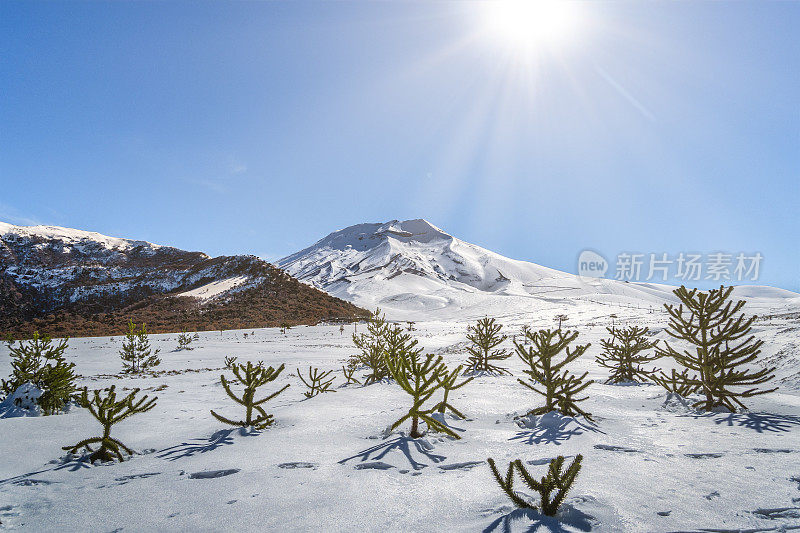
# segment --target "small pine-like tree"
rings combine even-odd
[[[505,478],[501,476],[492,457],[487,460],[493,475],[500,486],[515,505],[519,508],[537,509],[537,506],[523,499],[514,489],[514,470],[518,471],[522,479],[529,488],[539,493],[540,499],[539,509],[545,516],[555,516],[563,503],[580,470],[583,457],[579,453],[566,471],[562,471],[565,458],[561,455],[550,461],[547,474],[539,480],[535,480],[528,472],[519,458],[509,464]]]
[[[759,390],[753,386],[773,380],[774,366],[753,371],[743,367],[756,360],[763,342],[750,334],[756,315],[746,319],[744,313],[739,313],[746,302],[742,300],[735,303],[729,300],[733,287],[714,289],[704,292],[682,286],[673,291],[682,303],[677,307],[665,303],[670,319],[667,331],[668,335],[693,345],[690,350],[678,351],[666,342],[664,348],[656,348],[659,355],[671,357],[688,371],[696,373],[691,375],[685,372],[668,376],[662,372],[657,381],[666,386],[700,393],[705,398],[693,404],[695,408],[711,411],[717,408],[724,408],[732,412],[747,408],[740,399],[773,392],[778,389]],[[742,391],[737,387],[748,387]]]
[[[354,333],[352,337],[354,344],[362,352],[354,357],[356,364],[367,367],[369,373],[364,378],[365,385],[378,382],[388,377],[389,372],[384,359],[385,339],[389,326],[378,308],[367,321],[367,333],[358,334]]]
[[[235,364],[236,364],[237,358],[238,357],[232,356],[226,356],[224,359],[225,368],[232,369]]]
[[[75,380],[74,363],[68,363],[63,355],[67,347],[68,339],[63,339],[55,345],[48,335],[40,336],[37,330],[29,341],[19,341],[18,346],[14,346],[12,340],[9,346],[12,372],[9,380],[3,380],[1,385],[3,392],[7,395],[11,394],[20,386],[26,383],[30,383],[37,387],[42,393],[37,401],[44,415],[56,414],[65,408],[75,390]]]
[[[161,361],[158,357],[159,349],[152,350],[150,346],[149,338],[145,323],[137,330],[136,324],[129,320],[127,333],[120,352],[119,351],[123,364],[123,373],[139,373],[159,365]]]
[[[675,398],[683,404],[688,406],[686,400],[689,396],[697,391],[697,387],[693,380],[689,375],[688,368],[679,373],[673,368],[669,376],[663,372],[659,375],[653,374],[651,378],[655,383],[662,386],[667,392],[667,397],[665,401],[665,405]]]
[[[361,385],[361,383],[355,376],[354,378],[355,367],[348,365],[347,366],[343,365],[342,368],[344,376],[346,380],[345,385],[352,384],[350,383]]]
[[[411,340],[410,335],[402,333],[398,327],[389,329],[386,339],[387,348],[384,352],[385,361],[391,375],[400,387],[412,397],[412,406],[406,414],[392,424],[391,429],[394,429],[410,418],[412,425],[409,435],[413,438],[419,438],[425,434],[419,429],[419,420],[424,421],[430,429],[445,433],[456,439],[461,438],[448,427],[430,416],[434,412],[434,408],[425,409],[424,405],[443,384],[441,380],[444,369],[441,356],[427,355],[421,357],[421,349],[416,348],[417,340]]]
[[[133,455],[133,451],[118,440],[110,436],[112,426],[125,419],[135,414],[148,411],[155,406],[157,398],[148,399],[148,395],[136,400],[134,400],[140,389],[135,389],[121,400],[117,400],[115,385],[108,388],[95,390],[90,400],[87,387],[83,389],[80,396],[76,397],[76,401],[80,406],[89,409],[90,413],[103,425],[103,436],[85,439],[72,446],[67,446],[62,449],[75,453],[81,448],[85,448],[90,452],[89,461],[93,463],[98,460],[105,462],[116,459],[123,461],[122,451]],[[100,443],[100,447],[96,450],[92,450],[90,444]],[[103,391],[107,394],[102,396]]]
[[[267,414],[261,406],[290,387],[289,383],[276,392],[260,400],[255,399],[256,390],[260,387],[275,380],[284,369],[283,364],[275,370],[272,366],[265,368],[261,362],[255,365],[248,361],[246,365],[233,363],[230,367],[237,381],[245,387],[241,398],[236,396],[224,375],[220,376],[221,383],[228,396],[237,403],[245,407],[246,411],[245,419],[241,421],[234,421],[217,414],[212,409],[211,413],[215,418],[224,423],[235,426],[247,427],[251,426],[258,430],[264,429],[273,423],[274,419],[271,414]],[[258,414],[254,419],[253,414],[254,409]]]
[[[606,328],[612,338],[600,340],[604,352],[595,359],[599,365],[611,370],[611,374],[605,383],[620,383],[643,382],[651,380],[653,375],[659,369],[647,370],[640,365],[659,359],[662,355],[655,353],[642,353],[655,347],[657,343],[648,339],[649,331],[647,327],[630,326],[625,328],[617,328],[612,326]]]
[[[438,412],[444,414],[447,410],[451,411],[453,415],[462,419],[467,417],[448,402],[450,392],[462,387],[474,379],[474,377],[470,377],[458,384],[455,383],[464,368],[460,365],[451,371],[448,371],[446,367],[443,367],[439,378],[444,394],[442,401],[435,405],[433,409]]]
[[[569,318],[566,314],[559,314],[554,317],[554,321],[558,323],[558,329],[562,329],[562,323],[566,322],[570,319]]]
[[[325,379],[332,374],[333,370],[325,372],[320,371],[320,369],[309,366],[308,374],[309,376],[309,381],[306,381],[298,368],[297,370],[297,374],[301,381],[307,386],[309,390],[303,393],[306,398],[311,398],[319,394],[327,392],[336,392],[330,388],[333,382],[334,378],[332,377],[328,380]]]
[[[529,325],[522,325],[521,328],[521,332],[523,339],[523,343],[527,343],[527,336],[531,331],[531,329]]]
[[[466,363],[467,373],[510,374],[507,369],[494,365],[494,361],[508,359],[512,354],[506,350],[496,348],[506,340],[507,336],[501,334],[502,325],[496,322],[494,318],[487,318],[479,319],[475,325],[468,326],[467,338],[473,344],[465,349],[471,354]]]
[[[177,351],[184,350],[193,350],[193,347],[190,346],[194,339],[192,335],[188,334],[185,330],[181,330],[183,331],[178,335],[178,344]],[[245,338],[248,336],[245,332]]]
[[[580,376],[573,375],[564,367],[578,358],[587,350],[590,344],[576,346],[573,350],[568,347],[578,336],[578,332],[546,329],[527,334],[527,338],[532,346],[527,347],[519,342],[515,343],[516,353],[530,367],[522,372],[529,376],[530,383],[518,378],[520,383],[545,397],[545,405],[529,411],[528,415],[540,415],[557,409],[564,415],[573,416],[579,414],[590,420],[592,416],[578,407],[577,403],[585,400],[589,397],[577,398],[576,396],[587,388],[593,381],[584,381],[589,372],[585,372]],[[557,363],[556,359],[561,352],[565,352],[564,359]]]
[[[288,330],[291,329],[291,325],[285,322],[284,322],[280,324],[280,327],[281,333],[285,335]]]

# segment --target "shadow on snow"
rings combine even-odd
[[[158,457],[173,461],[184,458],[193,456],[199,453],[207,453],[225,445],[229,445],[234,443],[233,433],[235,432],[244,437],[249,436],[258,436],[260,432],[252,428],[241,428],[221,429],[207,438],[195,439],[189,442],[184,442],[178,445],[163,449],[158,452]]]
[[[708,412],[683,415],[681,416],[690,416],[695,419],[704,418],[709,418],[719,425],[725,424],[730,427],[737,426],[753,430],[759,433],[770,432],[788,432],[795,426],[800,426],[800,416],[792,415],[779,415],[763,413],[722,413]]]
[[[485,533],[510,533],[514,531],[522,531],[522,527],[528,526],[523,530],[527,533],[568,533],[576,529],[580,531],[592,531],[591,516],[568,506],[566,510],[568,516],[562,517],[563,522],[557,518],[543,515],[536,510],[530,509],[517,509],[498,518],[482,531]],[[515,522],[521,522],[517,526],[512,529]],[[571,529],[564,529],[568,525]]]
[[[527,444],[552,444],[559,445],[574,436],[578,436],[587,431],[604,433],[589,422],[581,423],[573,417],[553,417],[542,423],[542,417],[538,417],[537,421],[533,425],[529,425],[508,440],[524,441]]]
[[[395,450],[401,451],[408,461],[411,467],[415,470],[420,470],[429,465],[415,460],[412,454],[412,444],[414,450],[432,462],[437,463],[444,461],[447,457],[432,453],[424,441],[403,435],[364,450],[355,455],[339,461],[339,464],[344,464],[351,460],[358,459],[362,462],[373,460],[379,460],[385,457],[389,453]]]

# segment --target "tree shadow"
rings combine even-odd
[[[84,455],[78,458],[67,461],[52,470],[58,471],[59,470],[68,469],[73,472],[78,471],[84,469],[90,468],[94,466],[89,460],[89,453],[85,453]]]
[[[399,450],[405,457],[408,461],[410,466],[415,470],[420,470],[429,465],[415,460],[412,454],[412,446],[420,454],[435,464],[446,460],[446,456],[435,454],[431,452],[431,448],[427,447],[422,441],[403,435],[396,438],[366,449],[352,456],[339,461],[339,465],[355,459],[360,459],[361,463],[371,460],[375,461],[383,459],[387,454],[395,450]]]
[[[497,532],[510,533],[515,529],[520,532],[520,527],[512,528],[515,522],[530,522],[525,530],[526,533],[569,533],[570,530],[564,528],[565,524],[581,531],[592,531],[591,516],[569,507],[567,519],[564,523],[557,518],[543,515],[534,509],[517,509],[498,518],[483,530],[483,533],[492,533]],[[524,523],[519,525],[524,527]]]
[[[74,456],[68,455],[60,461],[56,461],[58,465],[51,468],[47,468],[19,475],[4,479],[0,479],[0,486],[7,484],[21,484],[25,480],[30,478],[39,474],[67,469],[74,472],[84,469],[92,468],[93,465],[87,461],[88,453],[81,456]],[[41,480],[32,480],[32,484],[43,483],[47,484],[51,483]]]
[[[252,428],[241,428],[219,430],[207,438],[194,439],[189,442],[184,442],[179,445],[166,448],[158,452],[158,457],[172,461],[193,456],[199,453],[206,453],[214,450],[224,445],[229,445],[234,443],[233,433],[235,432],[241,436],[257,436],[261,432]]]
[[[508,440],[513,440],[522,441],[529,445],[538,444],[552,444],[559,445],[572,437],[581,435],[586,431],[604,433],[593,424],[588,422],[582,423],[574,418],[565,416],[553,417],[548,416],[548,415],[533,417],[533,423],[524,423],[524,429]],[[531,421],[530,417],[526,420]],[[524,416],[521,420],[525,420]]]
[[[777,415],[765,413],[723,413],[707,412],[705,413],[698,413],[681,416],[690,416],[694,418],[711,418],[718,425],[725,424],[730,427],[737,426],[756,431],[757,433],[774,432],[779,433],[784,432],[788,432],[795,426],[800,426],[800,416],[794,415]]]

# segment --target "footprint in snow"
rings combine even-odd
[[[394,468],[394,466],[390,464],[384,462],[378,461],[370,462],[355,464],[354,468],[359,470],[366,469],[388,470],[389,469]]]
[[[45,485],[49,485],[57,482],[53,481],[38,479],[29,478],[27,479],[23,479],[12,482],[14,485],[25,486]]]
[[[485,463],[485,461],[468,461],[466,462],[454,463],[443,465],[439,465],[439,469],[447,471],[454,470],[469,470],[477,466]]]
[[[217,470],[203,471],[192,473],[190,473],[188,477],[191,479],[210,479],[228,476],[239,472],[241,469],[223,469],[221,470]]]
[[[697,459],[720,458],[725,454],[721,453],[686,453],[685,456],[690,458]]]
[[[318,465],[317,463],[305,462],[288,462],[287,463],[283,463],[276,465],[280,468],[285,469],[316,469]]]
[[[153,473],[149,473],[135,474],[123,476],[116,478],[115,477],[115,481],[122,482],[126,482],[135,479],[142,478],[146,478],[158,475],[160,475],[160,472],[155,472]]]
[[[628,453],[638,453],[642,452],[639,450],[622,446],[603,444],[597,444],[593,446],[595,449],[599,449],[609,451],[621,452]]]

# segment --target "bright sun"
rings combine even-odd
[[[518,49],[537,50],[542,48],[565,45],[574,39],[580,30],[581,16],[579,3],[572,0],[499,0],[486,3],[484,15],[488,21],[489,29],[508,45]]]

